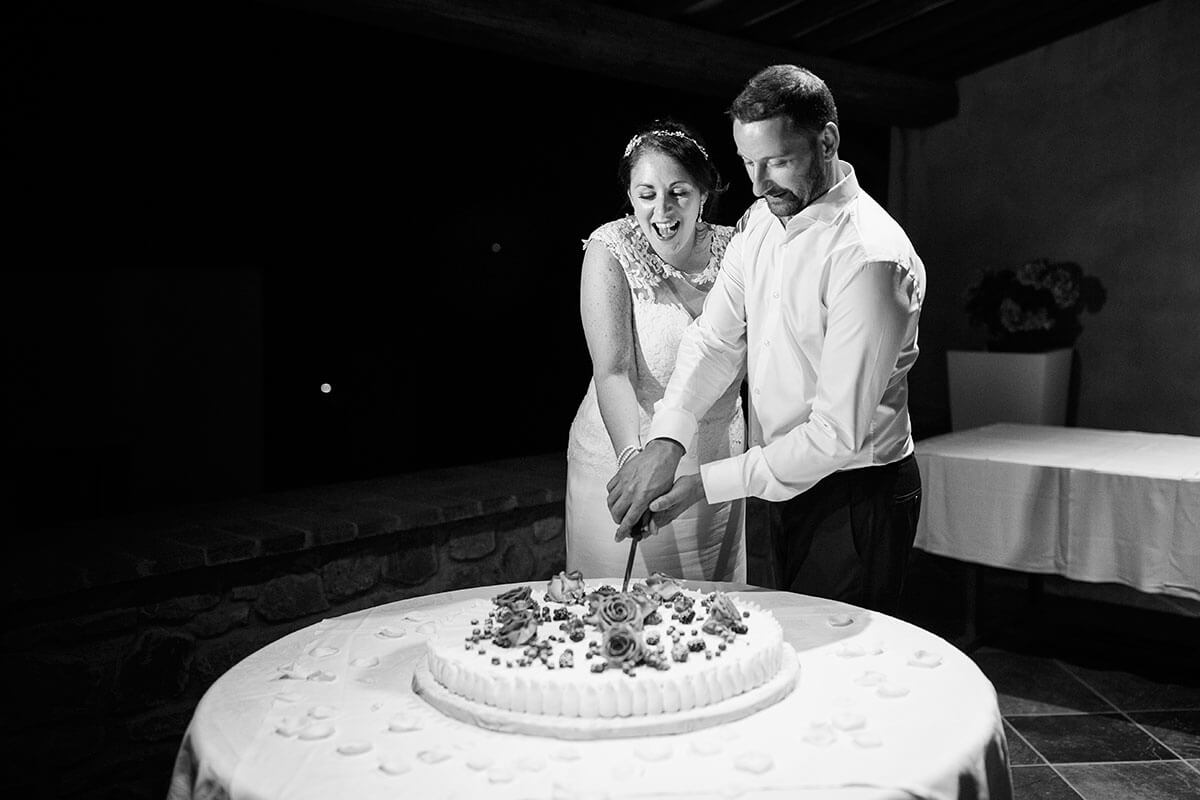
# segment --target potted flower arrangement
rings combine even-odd
[[[1085,311],[1096,313],[1106,302],[1106,291],[1098,277],[1084,275],[1080,266],[1073,262],[1052,262],[1048,259],[1036,259],[1013,269],[986,271],[967,289],[965,307],[971,324],[985,326],[988,336],[988,350],[1000,352],[1041,352],[1072,347],[1083,329],[1078,318]]]
[[[965,309],[971,324],[986,329],[987,351],[949,350],[948,355],[952,428],[959,429],[1003,421],[1058,425],[1066,423],[1069,387],[1075,344],[1082,330],[1080,315],[1101,310],[1106,300],[1106,291],[1099,278],[1084,275],[1078,263],[1035,259],[1012,269],[984,271],[965,293]]]

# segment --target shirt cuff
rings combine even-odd
[[[700,465],[701,479],[707,503],[713,504],[731,501],[749,496],[749,488],[746,483],[747,461],[752,451],[760,448],[753,449],[739,455]]]
[[[701,465],[701,478],[707,502],[712,504],[750,497],[756,497],[776,502],[790,499],[798,493],[778,481],[769,467],[762,446],[750,448],[740,455]]]
[[[693,415],[683,409],[671,408],[656,411],[654,415],[646,436],[646,442],[656,438],[664,438],[671,439],[679,443],[686,451],[693,441],[697,431],[697,423]]]

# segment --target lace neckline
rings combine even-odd
[[[647,263],[662,274],[693,285],[702,285],[714,282],[720,267],[720,261],[717,257],[716,249],[717,239],[713,226],[709,224],[709,259],[704,269],[696,274],[687,273],[672,266],[655,251],[635,218],[631,214],[626,218],[632,231],[632,238]]]

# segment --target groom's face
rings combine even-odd
[[[832,167],[826,145],[821,135],[796,129],[787,117],[779,116],[764,120],[744,123],[734,119],[733,136],[751,183],[754,196],[765,198],[771,213],[785,221],[798,213],[830,188]]]

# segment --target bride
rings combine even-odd
[[[569,431],[566,507],[567,567],[596,577],[623,575],[629,549],[614,542],[615,526],[607,505],[607,482],[628,459],[639,452],[657,401],[661,399],[674,367],[681,332],[699,315],[734,229],[705,222],[704,212],[724,187],[700,137],[679,122],[659,121],[633,135],[619,163],[619,174],[633,213],[600,226],[586,240],[581,279],[581,317],[594,374]],[[658,571],[691,580],[745,581],[744,500],[709,505],[702,500],[644,539],[637,549],[636,575]],[[699,464],[741,453],[745,449],[739,378],[732,383],[703,420],[676,475],[699,472]]]

